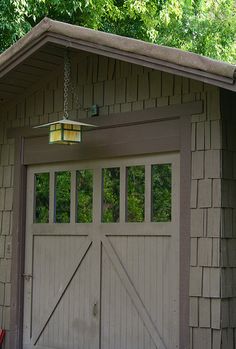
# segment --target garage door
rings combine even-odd
[[[179,347],[179,154],[166,154],[161,155],[104,160],[29,167],[27,177],[27,222],[26,226],[24,320],[23,349],[54,349],[159,349]]]

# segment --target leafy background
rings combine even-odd
[[[21,37],[46,16],[57,20],[131,37],[159,44],[183,49],[211,57],[220,60],[236,63],[236,0],[65,0],[0,0],[0,52],[6,49]]]
[[[171,189],[172,185],[171,164],[160,164],[158,165],[152,165],[151,188],[151,221],[156,222],[166,222],[171,221]],[[131,166],[126,168],[126,222],[143,222],[145,217],[145,166]],[[101,185],[102,191],[102,203],[101,221],[104,223],[112,223],[119,222],[120,202],[120,168],[104,168],[102,171],[102,181]],[[90,170],[77,170],[76,199],[76,209],[77,213],[76,222],[81,223],[93,223],[93,172]],[[55,173],[55,195],[54,199],[55,219],[56,223],[70,223],[71,197],[71,174],[67,171],[63,171]],[[50,182],[49,173],[43,173],[35,175],[35,223],[49,223],[49,189]]]

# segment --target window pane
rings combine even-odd
[[[166,222],[171,221],[171,164],[160,164],[158,165],[152,165],[152,221],[157,222]]]
[[[69,223],[70,221],[70,200],[71,180],[71,176],[70,172],[66,171],[62,171],[64,172],[57,172],[55,176],[55,186],[56,208],[56,220],[55,218],[56,223]]]
[[[93,198],[93,175],[91,170],[79,170],[81,171],[77,171],[77,222],[82,223],[91,223],[92,221]]]
[[[127,214],[126,214],[128,222],[144,222],[145,200],[145,166],[132,166],[127,168]]]
[[[38,223],[48,223],[49,221],[49,173],[41,173],[35,175],[35,222]]]
[[[118,168],[107,168],[102,170],[103,186],[103,193],[102,216],[102,222],[118,222],[119,220],[119,216],[120,194],[120,169]]]

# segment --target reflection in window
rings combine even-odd
[[[93,175],[91,170],[79,170],[81,171],[77,171],[77,222],[80,223],[91,223],[92,221],[93,198]]]
[[[158,165],[152,165],[152,222],[166,222],[171,221],[171,164],[160,164]]]
[[[132,166],[127,168],[127,193],[126,210],[127,210],[126,214],[126,218],[128,222],[144,222],[145,200],[145,166]]]
[[[102,170],[103,186],[103,191],[102,214],[102,222],[107,222],[105,223],[114,222],[118,222],[119,220],[120,193],[120,169],[118,168],[106,168]]]
[[[64,172],[57,172],[55,175],[55,186],[56,208],[56,215],[55,219],[56,223],[69,223],[70,221],[70,202],[71,180],[71,176],[70,172],[66,171],[62,171]]]
[[[48,223],[49,221],[49,173],[41,173],[39,174],[35,174],[35,222],[38,223]]]

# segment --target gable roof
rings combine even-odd
[[[22,38],[0,55],[0,98],[1,96],[1,86],[7,83],[6,77],[19,66],[43,48],[52,45],[63,48],[68,47],[79,50],[99,54],[159,70],[179,75],[198,80],[230,90],[236,91],[236,66],[228,63],[215,60],[193,53],[154,44],[135,39],[120,36],[77,26],[45,18]]]

